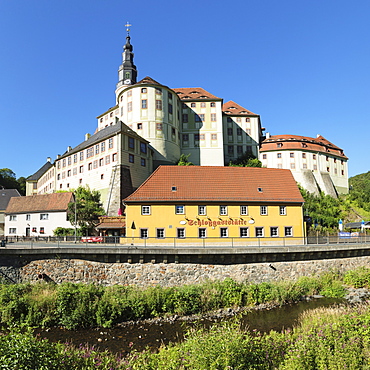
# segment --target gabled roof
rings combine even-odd
[[[125,203],[136,203],[147,202],[151,203],[172,202],[257,202],[280,202],[303,203],[303,199],[290,170],[279,169],[244,167],[191,166],[160,166],[135,192],[125,199]]]
[[[0,211],[4,211],[7,207],[9,202],[12,197],[19,197],[21,196],[17,189],[4,189],[0,190]]]
[[[176,88],[172,89],[174,90],[181,100],[221,100],[223,99],[219,98],[203,89],[203,88],[198,87],[196,88]]]
[[[230,115],[251,115],[258,116],[258,115],[248,110],[243,107],[232,101],[229,101],[224,104],[223,103],[222,109],[223,113]]]
[[[36,181],[40,179],[47,171],[48,170],[54,165],[52,163],[48,161],[36,172],[32,175],[31,175],[25,180],[30,181]]]
[[[348,159],[344,154],[343,150],[326,139],[323,136],[319,135],[315,138],[303,136],[293,135],[274,135],[267,138],[262,142],[260,152],[278,151],[285,150],[298,150],[319,152],[324,153],[329,155],[333,155],[344,159]]]
[[[152,84],[161,86],[165,86],[161,84],[155,80],[148,76],[145,77],[134,85],[143,84]]]
[[[59,212],[68,210],[68,203],[72,202],[73,196],[73,192],[68,192],[66,193],[57,193],[16,197],[11,198],[9,203],[5,211],[5,214],[22,214],[26,213],[49,212]]]
[[[58,160],[80,151],[93,145],[109,138],[120,132],[125,133],[142,141],[148,143],[148,141],[143,138],[130,128],[122,122],[120,121],[115,124],[104,128],[98,131],[93,135],[86,140],[69,151],[64,153]]]

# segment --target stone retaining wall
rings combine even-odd
[[[280,280],[294,280],[302,276],[309,276],[333,270],[343,272],[362,266],[369,266],[370,256],[338,259],[288,262],[261,263],[218,265],[205,264],[147,263],[140,264],[96,262],[76,259],[49,259],[32,261],[21,267],[1,266],[0,270],[14,280],[19,281],[36,281],[41,277],[47,280],[51,280],[57,283],[66,282],[74,282],[93,283],[105,285],[112,285],[117,284],[128,285],[135,284],[141,286],[152,286],[156,285],[171,286],[199,283],[208,279],[213,280],[222,280],[228,277],[238,281],[248,281],[257,283]]]

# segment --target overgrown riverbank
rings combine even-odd
[[[53,344],[35,337],[29,332],[23,333],[11,330],[9,334],[0,335],[0,367],[6,369],[101,369],[162,370],[208,369],[212,370],[261,369],[309,370],[318,369],[351,369],[370,368],[370,306],[365,303],[360,305],[319,309],[303,314],[296,328],[281,333],[273,332],[266,334],[257,333],[251,334],[241,329],[237,323],[227,323],[213,326],[210,330],[196,329],[190,331],[182,343],[162,347],[157,353],[132,351],[128,358],[117,357],[107,352],[100,353],[93,348],[81,346],[77,348],[62,344]],[[345,292],[343,284],[358,288],[370,288],[370,269],[361,268],[341,276],[332,272],[321,277],[303,278],[296,282],[253,285],[247,284],[238,284],[232,281],[206,283],[201,287],[184,287],[176,289],[176,297],[183,296],[188,297],[184,302],[189,302],[190,298],[200,299],[197,295],[189,296],[184,294],[190,289],[198,289],[204,302],[213,302],[217,298],[224,297],[223,303],[240,303],[242,298],[251,303],[260,302],[283,302],[288,297],[317,294],[339,296]],[[67,301],[76,304],[77,298],[85,297],[83,304],[87,305],[86,317],[91,317],[91,309],[99,302],[104,302],[108,307],[108,300],[101,299],[107,291],[117,293],[112,297],[124,299],[112,288],[104,288],[100,298],[89,305],[86,297],[98,297],[85,292],[95,292],[94,287],[67,284],[63,287],[34,284],[36,286],[1,286],[1,317],[4,322],[28,324],[36,308],[44,310],[38,318],[46,317],[52,313],[58,314]],[[157,298],[162,296],[156,288],[146,290],[136,290],[136,297],[153,297],[153,291],[157,292]],[[69,307],[69,312],[75,319],[74,323],[91,321],[78,319],[76,308]],[[148,299],[144,306],[153,307],[163,301],[157,299],[149,306]],[[44,323],[60,322],[62,315],[52,320],[45,320]],[[13,305],[5,299],[16,298]],[[189,307],[183,303],[173,307]],[[202,312],[203,308],[197,304],[197,311]],[[3,320],[12,318],[9,322]]]
[[[296,281],[254,284],[237,282],[228,278],[223,281],[209,281],[200,285],[191,285],[169,288],[156,287],[143,289],[135,286],[119,286],[105,287],[93,285],[75,284],[68,283],[57,285],[44,283],[7,285],[0,285],[0,323],[4,325],[23,325],[31,327],[47,327],[60,326],[70,329],[92,327],[111,327],[119,323],[134,320],[134,321],[166,316],[174,316],[197,315],[216,310],[230,308],[250,307],[260,304],[282,305],[287,302],[298,301],[303,296],[319,294],[328,297],[343,297],[345,290],[343,286],[343,277],[333,272],[317,277],[303,277]]]

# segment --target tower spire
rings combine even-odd
[[[133,62],[134,55],[132,46],[130,42],[130,29],[131,25],[128,21],[125,26],[127,33],[126,39],[126,43],[123,48],[125,50],[122,54],[122,63],[119,68],[118,72],[119,80],[117,84],[117,88],[123,85],[131,85],[137,83],[137,71],[136,67]]]

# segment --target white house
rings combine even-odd
[[[35,195],[11,198],[5,212],[5,228],[4,232],[5,236],[50,236],[54,235],[53,231],[58,227],[69,228],[73,227],[67,219],[68,204],[73,200],[73,192],[57,193],[39,195]]]

